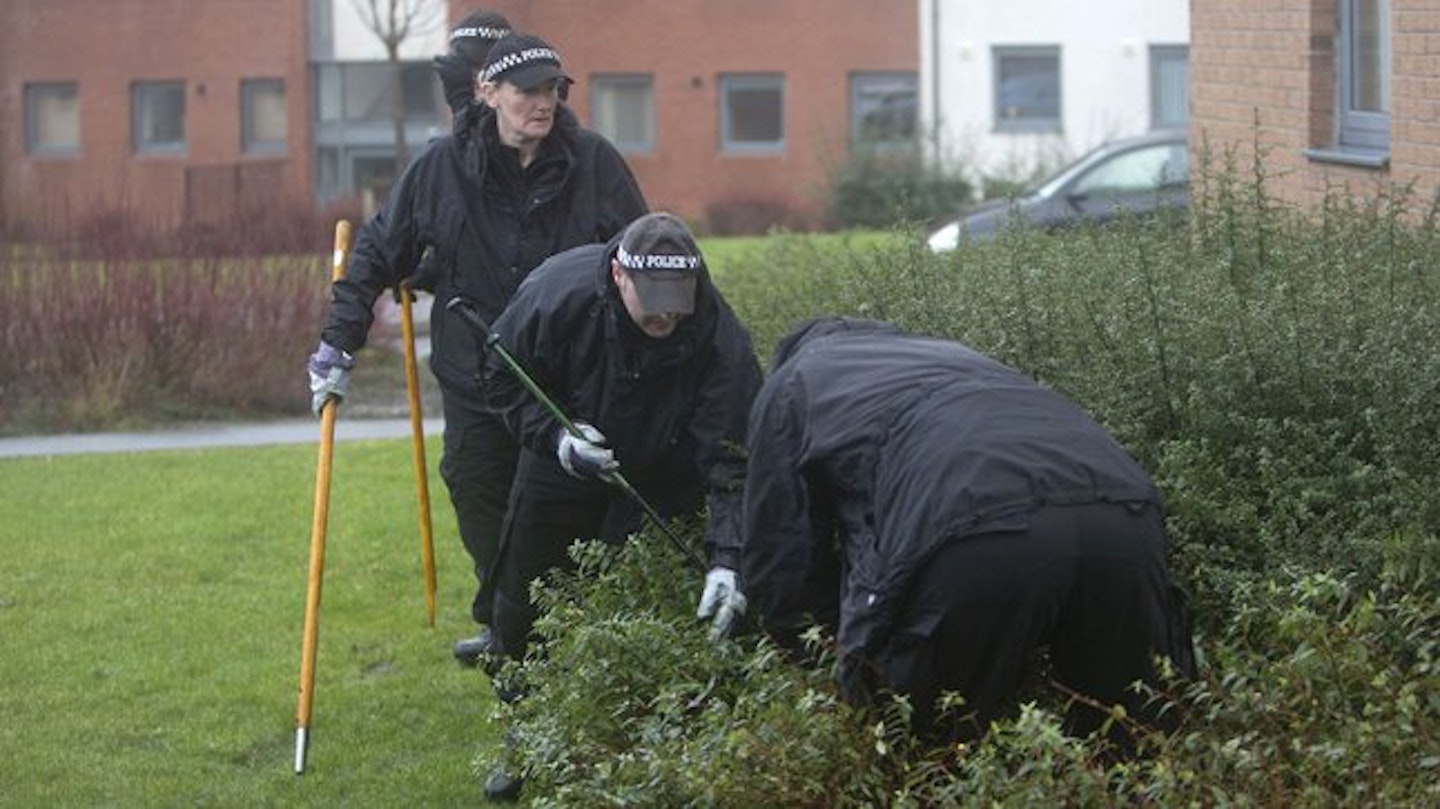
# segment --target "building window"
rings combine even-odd
[[[995,132],[1060,132],[1062,128],[1060,50],[1059,46],[1032,46],[1028,47],[998,47],[994,49],[995,106]]]
[[[386,62],[322,63],[316,68],[316,115],[321,122],[368,123],[390,123],[392,104],[390,63]],[[405,119],[410,122],[435,124],[445,119],[441,90],[428,62],[404,62],[401,66],[401,90]]]
[[[74,82],[25,84],[24,91],[26,146],[27,153],[37,156],[65,156],[78,154],[80,149],[78,84]]]
[[[1390,142],[1391,56],[1390,0],[1341,0],[1338,4],[1339,54],[1337,75],[1339,108],[1338,121],[1338,139],[1340,147],[1360,150],[1388,151]]]
[[[1183,45],[1151,45],[1150,50],[1151,127],[1156,129],[1184,127],[1188,121],[1188,47]]]
[[[185,116],[186,86],[184,81],[161,81],[157,82],[138,82],[132,85],[131,96],[131,115],[133,150],[137,153],[182,153],[185,149]]]
[[[247,79],[241,81],[241,103],[242,151],[247,154],[282,154],[286,151],[287,119],[284,79]]]
[[[784,150],[784,77],[780,74],[734,74],[721,76],[721,142],[723,151],[743,153],[778,153]]]
[[[852,143],[888,148],[909,146],[916,142],[918,85],[916,73],[898,73],[855,73],[850,76],[850,127]]]
[[[648,75],[592,75],[589,80],[591,121],[592,128],[610,140],[617,148],[627,152],[648,152],[653,150],[655,143],[653,79]]]

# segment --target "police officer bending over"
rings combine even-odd
[[[642,215],[609,244],[578,247],[552,258],[531,274],[493,327],[499,341],[588,437],[580,440],[565,431],[549,409],[526,390],[494,351],[487,359],[483,388],[522,447],[503,535],[493,616],[502,653],[517,657],[524,652],[535,614],[528,597],[529,583],[550,569],[570,567],[566,547],[577,538],[623,539],[638,528],[642,514],[633,501],[601,478],[618,466],[637,491],[664,517],[691,514],[708,505],[706,544],[712,566],[708,596],[717,603],[732,595],[739,541],[738,528],[743,488],[746,417],[762,377],[748,333],[712,284],[700,252],[684,223],[670,213]]]
[[[482,388],[522,447],[502,537],[492,615],[498,653],[515,659],[524,655],[537,613],[528,596],[531,582],[553,569],[572,569],[567,547],[577,539],[596,538],[618,543],[640,527],[642,511],[625,493],[602,479],[617,468],[663,519],[709,510],[705,545],[712,563],[704,598],[730,616],[744,611],[735,583],[743,486],[746,417],[762,376],[748,333],[712,284],[700,252],[683,221],[665,212],[640,217],[608,244],[573,248],[545,262],[526,279],[492,329],[503,347],[586,436],[576,439],[516,377],[496,350],[487,357]],[[487,795],[518,794],[519,778],[497,771],[487,784]]]
[[[801,630],[817,621],[837,631],[840,689],[849,702],[865,705],[881,688],[910,696],[918,733],[952,739],[974,738],[1013,709],[1024,666],[1037,647],[1048,646],[1055,678],[1065,687],[1107,705],[1123,703],[1134,717],[1144,717],[1143,700],[1126,688],[1135,680],[1155,680],[1154,655],[1168,655],[1182,673],[1193,674],[1193,654],[1183,593],[1169,579],[1162,497],[1144,471],[1105,430],[1068,399],[1017,371],[957,343],[904,333],[888,323],[833,318],[806,322],[781,341],[750,418],[741,579],[752,610],[770,635],[793,647]],[[963,695],[962,722],[939,728],[933,703],[946,690]],[[1105,715],[1076,702],[1067,716],[1067,729],[1081,735],[1098,727]]]

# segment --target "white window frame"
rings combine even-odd
[[[186,150],[186,101],[187,85],[183,80],[165,80],[161,81],[136,81],[131,86],[131,120],[132,148],[136,154],[183,154]],[[155,105],[165,101],[175,101],[178,97],[178,137],[161,139],[153,135],[151,115],[165,113],[164,109],[156,109]]]
[[[735,154],[774,154],[783,153],[785,146],[785,76],[781,73],[738,73],[720,75],[720,142],[723,152]],[[734,138],[735,111],[732,101],[732,93],[746,91],[774,91],[778,97],[778,132],[775,138]]]
[[[654,151],[656,143],[654,87],[653,75],[646,73],[626,74],[592,74],[589,79],[591,128],[603,135],[623,153],[648,153]],[[636,113],[626,101],[639,101],[638,117],[626,113]]]
[[[241,79],[241,147],[244,154],[283,155],[286,151],[288,132],[288,119],[286,105],[286,86],[283,78]],[[273,101],[278,94],[280,134],[278,138],[267,138],[257,131],[262,114],[256,105]]]
[[[78,82],[44,82],[26,83],[23,87],[25,119],[25,142],[27,154],[39,157],[70,157],[80,154],[79,89]],[[56,120],[56,116],[63,116],[63,120]]]

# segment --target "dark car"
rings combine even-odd
[[[935,229],[926,240],[934,252],[954,250],[963,240],[980,241],[990,239],[1008,227],[1021,225],[1050,230],[1087,223],[1103,223],[1125,215],[1148,215],[1167,208],[1183,210],[1188,206],[1189,149],[1185,130],[1158,130],[1141,136],[1116,140],[1100,146],[1032,190],[1013,199],[990,201]]]

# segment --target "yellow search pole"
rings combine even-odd
[[[337,401],[332,398],[323,404],[312,523],[308,584],[303,634],[295,751],[295,773],[300,776],[304,772],[313,704],[315,666],[329,501],[329,496]],[[332,269],[332,283],[343,275],[350,241],[350,223],[345,219],[336,223]]]
[[[422,558],[428,625],[434,627],[436,611],[436,578],[423,423],[420,399],[411,294],[407,286],[402,282],[398,291],[401,312],[402,334],[404,345],[404,363],[408,393],[413,452]]]

